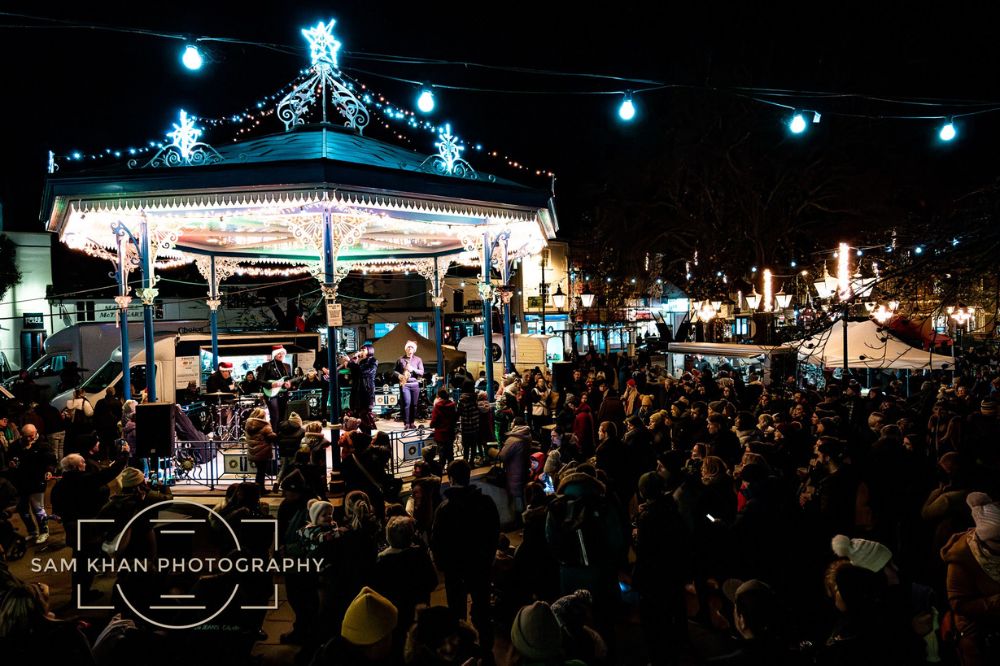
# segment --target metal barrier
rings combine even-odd
[[[256,465],[249,460],[248,453],[241,440],[212,441],[179,441],[175,443],[174,456],[169,459],[161,459],[158,469],[165,472],[168,482],[172,479],[173,485],[192,485],[203,486],[213,490],[220,482],[252,480],[256,474]],[[275,462],[271,460],[266,476],[271,479],[276,475]]]
[[[403,476],[412,474],[415,463],[422,459],[422,452],[425,445],[434,443],[432,436],[433,431],[426,427],[422,426],[414,429],[395,431],[389,431],[391,451],[389,463],[389,472],[395,476]],[[456,438],[454,446],[454,458],[457,459],[465,457],[460,433],[456,433]]]

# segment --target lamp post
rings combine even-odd
[[[589,310],[593,305],[596,296],[593,292],[588,282],[585,286],[580,298],[580,302],[582,307]],[[590,342],[590,334],[587,327],[587,322],[585,322],[584,330],[588,332],[588,342]],[[589,346],[592,346],[592,342],[588,347],[587,351],[589,352]]]

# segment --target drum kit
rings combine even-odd
[[[240,440],[244,432],[244,424],[254,409],[259,407],[266,408],[266,402],[262,393],[239,395],[227,392],[216,392],[201,395],[210,400],[208,413],[206,433],[212,435],[215,440],[224,442]]]

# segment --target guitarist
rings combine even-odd
[[[258,379],[262,386],[270,392],[267,401],[267,407],[271,424],[275,425],[280,422],[287,400],[286,390],[290,387],[291,370],[290,365],[284,362],[287,353],[282,344],[272,346],[272,360],[261,367],[259,372]]]
[[[394,373],[400,384],[400,389],[404,428],[411,429],[415,427],[415,423],[420,389],[420,382],[424,374],[424,367],[421,357],[414,355],[418,344],[412,340],[405,343],[403,355],[396,361]]]

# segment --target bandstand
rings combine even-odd
[[[509,271],[513,260],[538,253],[557,232],[553,192],[526,186],[478,171],[462,157],[463,146],[446,124],[439,133],[435,153],[427,155],[363,135],[372,118],[355,86],[340,74],[332,21],[303,31],[311,47],[312,65],[275,107],[276,132],[214,147],[205,141],[197,118],[183,111],[164,142],[147,153],[94,168],[72,161],[50,162],[40,217],[65,245],[113,262],[117,278],[123,358],[129,358],[128,307],[133,296],[128,275],[141,274],[141,287],[134,291],[143,304],[143,334],[150,401],[156,401],[153,356],[153,309],[159,273],[193,263],[206,281],[206,302],[210,310],[213,366],[218,364],[217,310],[221,306],[220,283],[243,270],[308,272],[320,281],[326,301],[329,367],[333,367],[341,313],[337,301],[338,284],[350,273],[410,272],[427,278],[434,308],[438,361],[441,366],[441,314],[443,277],[452,264],[478,265],[487,339],[491,338],[489,314],[496,300],[504,310],[504,335],[510,335]],[[336,372],[330,374],[330,416],[336,422],[339,406]],[[132,395],[127,371],[122,384],[126,399]],[[492,350],[487,346],[487,369],[492,370]]]

